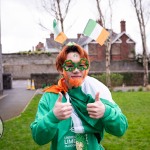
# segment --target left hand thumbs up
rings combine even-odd
[[[102,118],[105,112],[105,105],[101,102],[100,98],[99,94],[100,96],[99,91],[97,94],[96,92],[95,98],[95,102],[93,103],[88,103],[87,106],[87,110],[90,117],[96,119]]]
[[[95,101],[100,101],[100,95],[99,97],[100,93],[98,91],[95,96]]]

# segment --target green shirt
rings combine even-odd
[[[90,82],[91,78],[93,83],[94,82],[99,83],[98,81],[90,77],[89,77],[85,80],[85,84],[84,84],[80,87],[69,90],[68,93],[71,99],[72,99],[71,103],[78,115],[82,122],[86,135],[86,139],[88,147],[88,150],[102,150],[104,149],[99,143],[97,139],[96,134],[99,136],[100,141],[103,139],[104,131],[116,136],[122,136],[125,132],[128,126],[127,120],[123,113],[122,114],[121,110],[116,103],[114,103],[108,90],[101,82],[100,85],[101,87],[97,86],[100,90],[102,92],[102,86],[106,94],[101,99],[101,100],[105,106],[105,111],[104,116],[100,119],[93,119],[89,117],[87,112],[86,109],[86,104],[90,102],[94,102],[94,98],[93,97],[95,93],[88,91],[91,91],[91,86],[87,88],[86,88]],[[38,108],[38,109],[35,120],[31,125],[32,136],[36,143],[40,145],[46,144],[50,142],[51,142],[51,150],[76,150],[75,142],[76,143],[75,137],[75,133],[71,131],[72,125],[72,119],[71,117],[65,120],[60,121],[56,117],[53,112],[53,108],[57,99],[58,99],[58,94],[50,93],[44,93],[39,103]],[[66,102],[67,101],[65,97],[63,97],[62,102]],[[95,90],[92,91],[96,92]]]

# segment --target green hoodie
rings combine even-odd
[[[104,91],[105,91],[106,96],[101,96],[104,98],[100,98],[100,99],[105,106],[105,112],[103,117],[99,119],[94,119],[90,118],[87,112],[86,107],[87,103],[90,103],[95,101],[93,97],[95,93],[91,92],[92,93],[88,92],[91,91],[91,86],[87,88],[84,87],[87,87],[89,83],[91,85],[88,81],[91,80],[91,77],[88,77],[84,84],[80,87],[69,90],[68,93],[71,99],[71,103],[72,105],[82,122],[86,136],[87,145],[89,150],[93,149],[94,150],[103,150],[104,148],[100,145],[98,140],[102,141],[104,133],[104,130],[109,133],[116,136],[122,136],[125,132],[128,126],[127,120],[126,118],[122,113],[118,105],[111,100],[110,101],[111,97],[109,92],[104,85],[100,83],[101,88],[103,87]],[[51,150],[76,150],[76,146],[75,145],[76,141],[75,137],[75,133],[71,131],[72,125],[72,119],[71,117],[65,120],[60,121],[56,117],[53,112],[53,108],[57,99],[58,99],[58,94],[50,93],[44,93],[39,103],[38,108],[38,109],[35,120],[31,125],[32,135],[34,140],[37,144],[42,145],[49,143],[51,140]],[[67,101],[65,97],[63,97],[62,102],[66,102]],[[94,78],[92,81],[97,82]],[[99,90],[103,91],[102,89]],[[109,100],[105,99],[108,98]],[[96,92],[95,89],[94,92]]]

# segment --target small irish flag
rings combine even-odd
[[[108,37],[109,36],[109,32],[106,30],[95,21],[91,19],[90,18],[83,32],[84,34],[84,35],[88,36],[93,39],[97,42],[102,46]]]
[[[57,24],[56,20],[54,18],[53,25],[54,33],[55,35],[55,39],[53,39],[57,42],[61,43],[62,44],[66,41],[67,37],[63,32],[60,32],[60,31]]]

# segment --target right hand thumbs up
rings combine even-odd
[[[72,108],[71,103],[66,102],[68,103],[63,103],[62,100],[63,96],[62,93],[59,93],[58,98],[53,109],[53,112],[56,117],[60,120],[64,120],[69,118],[70,117],[72,112]]]

